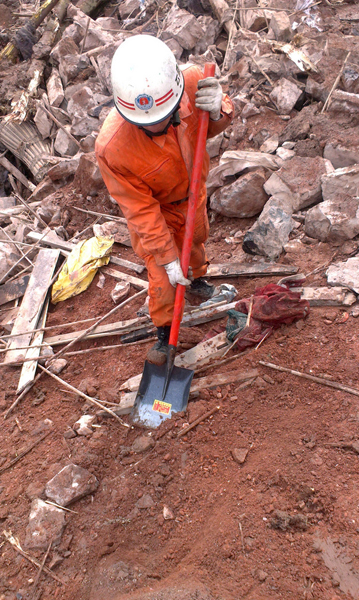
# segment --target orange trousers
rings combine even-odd
[[[139,236],[131,231],[131,239],[134,250],[145,262],[148,271],[149,287],[149,310],[152,321],[156,327],[171,325],[175,298],[175,289],[170,283],[164,267],[157,265],[154,256],[147,253],[142,248]],[[209,236],[209,227],[206,206],[206,194],[203,198],[199,199],[195,221],[194,235],[190,260],[194,279],[206,274],[208,263],[204,245]],[[188,201],[178,204],[169,204],[161,205],[161,211],[172,236],[179,258],[181,257],[182,246],[184,238]]]

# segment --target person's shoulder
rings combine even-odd
[[[100,157],[104,157],[107,150],[111,149],[112,145],[115,144],[117,148],[120,146],[124,136],[123,134],[126,127],[126,122],[120,115],[115,107],[114,107],[107,116],[98,135],[96,142],[96,154]]]

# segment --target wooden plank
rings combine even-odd
[[[37,360],[40,355],[41,350],[40,346],[43,340],[44,335],[44,331],[39,331],[34,334],[33,340],[31,342],[31,348],[28,349],[26,353],[26,359],[31,358],[35,359],[32,361],[25,362],[22,367],[17,390],[17,394],[21,393],[29,383],[33,381],[35,377],[37,366]],[[47,315],[50,299],[48,295],[44,304],[42,312],[37,325],[37,328],[45,327]]]
[[[200,310],[198,309],[185,313],[184,313],[181,325],[185,327],[191,327],[225,317],[228,310],[233,309],[237,303],[237,302],[225,303],[219,306],[209,306],[205,307]]]
[[[12,216],[20,214],[25,211],[26,211],[26,207],[22,205],[19,205],[14,207],[2,209],[0,211],[0,221],[2,217],[10,218]],[[27,204],[30,208],[34,209],[40,205],[42,201],[37,201]]]
[[[42,239],[41,244],[56,248],[70,252],[76,247],[76,244],[74,243],[62,240],[54,231],[50,230],[49,229],[49,233]],[[124,259],[117,257],[110,256],[110,263],[112,263],[134,271],[140,274],[145,270],[145,267]],[[40,240],[44,233],[30,232],[26,237],[31,241],[36,242]]]
[[[6,304],[6,303],[21,297],[24,295],[30,277],[29,275],[25,275],[15,280],[6,283],[0,286],[0,305]]]
[[[198,344],[194,347],[175,357],[175,365],[186,368],[194,369],[209,363],[212,360],[221,357],[228,345],[226,341],[226,333],[223,332],[205,341]],[[142,373],[130,378],[121,385],[119,389],[122,390],[137,391],[142,375]]]
[[[232,262],[234,263],[212,264],[207,269],[206,277],[228,277],[241,276],[246,277],[278,275],[288,275],[297,273],[299,269],[291,266],[272,263],[244,264],[246,263]]]
[[[16,337],[11,339],[5,356],[4,363],[13,362],[21,360],[25,357],[26,350],[17,350],[18,347],[28,346],[32,336],[32,333],[26,333],[36,328],[38,321],[59,256],[59,251],[52,249],[40,249],[20,308],[11,334],[21,334]]]
[[[214,387],[235,383],[246,380],[255,378],[259,375],[259,371],[257,369],[253,369],[245,372],[239,372],[233,371],[226,373],[219,374],[203,377],[193,381],[191,387],[190,394],[204,389],[210,389]]]
[[[121,281],[128,282],[132,284],[136,289],[148,289],[149,285],[147,281],[132,276],[121,272],[121,271],[116,270],[109,267],[101,267],[101,272],[105,274],[109,275]]]
[[[82,339],[93,339],[126,333],[142,328],[144,323],[148,323],[150,319],[146,316],[144,317],[139,317],[129,320],[97,326],[89,335]],[[56,336],[46,337],[44,341],[47,345],[55,346],[68,343],[81,335],[86,330],[77,331],[68,333],[60,334]]]

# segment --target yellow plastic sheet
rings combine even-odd
[[[110,254],[114,241],[114,237],[107,237],[97,236],[78,243],[68,257],[61,271],[57,280],[52,287],[52,297],[51,299],[54,304],[79,294],[87,289],[91,283],[99,267],[107,265],[110,259]]]

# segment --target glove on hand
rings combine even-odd
[[[217,79],[213,77],[208,77],[198,81],[198,90],[196,94],[195,106],[200,109],[210,112],[210,119],[215,121],[219,120],[222,101],[222,88]]]
[[[185,278],[181,267],[179,259],[177,259],[163,266],[164,267],[168,276],[170,284],[175,288],[178,283],[185,286],[189,286],[192,282],[190,280]]]

